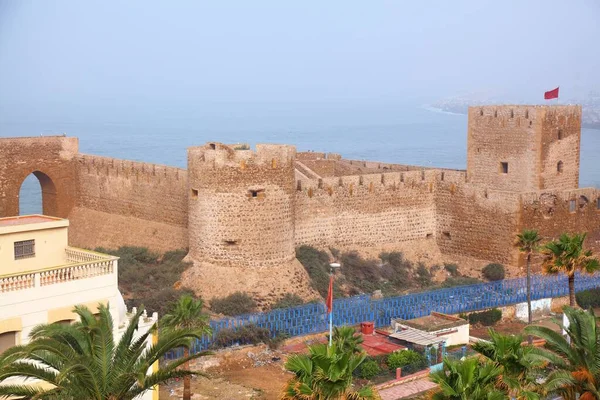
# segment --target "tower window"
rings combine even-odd
[[[229,247],[230,246],[235,246],[239,243],[238,242],[237,240],[228,239],[223,241],[224,245]]]
[[[600,210],[600,198],[598,198],[596,203],[597,207],[597,210]]]
[[[193,199],[197,199],[199,194],[199,193],[198,189],[193,189],[192,187],[191,191],[191,195]]]
[[[209,145],[212,150],[215,150],[216,148],[216,147],[215,143],[210,143]]]
[[[497,117],[498,115],[498,113],[496,109],[494,112],[494,117]]]
[[[443,233],[443,237],[447,239],[450,239],[451,237],[451,236],[450,232],[446,231],[441,232]]]
[[[506,162],[501,162],[500,165],[500,172],[504,174],[507,174],[508,172],[508,163]]]
[[[561,161],[560,160],[557,164],[557,171],[558,173],[562,173],[563,171],[563,162]]]
[[[528,119],[529,117],[529,112],[527,109],[525,112],[525,118]]]
[[[569,203],[569,210],[572,214],[573,213],[576,211],[576,200],[570,200]]]
[[[482,107],[480,110],[480,116],[483,116],[484,114]]]
[[[563,136],[563,133],[561,129],[558,130],[557,138],[558,136],[558,140],[562,140]]]
[[[15,260],[27,258],[35,257],[35,240],[26,240],[22,241],[14,242],[14,258]]]
[[[514,110],[511,109],[510,116],[511,119],[514,118]]]

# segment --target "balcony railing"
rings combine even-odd
[[[67,264],[36,271],[29,271],[21,273],[4,276],[0,276],[0,293],[16,291],[84,279],[105,275],[113,274],[115,271],[117,257],[109,256],[98,253],[67,247],[66,252]]]

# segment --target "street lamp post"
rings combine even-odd
[[[333,330],[333,308],[331,308],[331,312],[329,314],[329,346],[330,348],[332,344]],[[334,270],[341,267],[342,266],[338,263],[330,263],[330,280],[333,284]],[[333,285],[332,283],[331,288],[331,294],[329,294],[333,300]],[[331,304],[333,304],[333,301],[332,302]]]

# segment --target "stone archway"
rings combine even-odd
[[[0,217],[19,216],[19,198],[20,190],[24,180],[32,173],[38,180],[42,190],[42,206],[44,214],[63,218],[67,218],[75,202],[77,191],[76,156],[78,155],[78,142],[77,138],[58,136],[46,137],[0,138]]]
[[[41,190],[42,210],[42,214],[52,216],[57,216],[59,212],[58,199],[56,186],[50,177],[43,172],[36,170],[26,176],[19,187],[19,198],[21,195],[21,189],[24,181],[31,175],[35,176],[40,184]],[[20,208],[20,202],[17,204],[18,208],[18,214],[21,214],[22,210]]]

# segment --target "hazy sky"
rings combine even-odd
[[[344,103],[421,101],[472,91],[499,91],[516,93],[525,98],[538,98],[541,92],[559,85],[564,88],[585,88],[600,83],[600,0],[542,0],[486,1],[482,0],[396,1],[258,1],[48,1],[0,0],[0,119],[60,116],[76,113],[81,116],[138,114],[144,115],[205,110],[224,110],[232,104],[292,103],[301,105]]]

